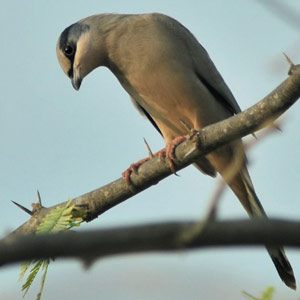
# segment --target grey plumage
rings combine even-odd
[[[237,102],[205,50],[188,30],[177,21],[165,15],[155,13],[138,15],[103,14],[91,16],[68,27],[61,35],[57,44],[57,54],[60,65],[66,74],[71,80],[74,88],[78,90],[84,77],[97,67],[104,66],[110,69],[130,96],[137,107],[151,122],[163,136],[168,145],[176,137],[187,134],[187,128],[181,123],[182,119],[190,128],[198,129],[227,118],[241,111]],[[194,164],[204,173],[214,177],[218,171],[223,177],[235,154],[245,156],[241,140],[222,147],[200,159]],[[254,190],[248,171],[245,165],[232,181],[227,182],[246,210],[250,217],[267,217]],[[292,269],[282,247],[266,247],[282,280],[290,287],[296,289],[296,284]]]

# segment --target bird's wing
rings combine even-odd
[[[222,103],[232,114],[236,114],[242,111],[241,110],[238,104],[233,95],[220,74],[212,61],[204,47],[201,46],[201,45],[190,31],[181,24],[174,19],[164,16],[158,16],[157,18],[165,24],[169,29],[176,28],[176,32],[177,36],[185,46],[188,50],[187,53],[189,53],[190,58],[193,62],[194,71],[199,79],[215,97],[218,101],[222,101]]]
[[[162,135],[161,131],[158,126],[155,122],[153,118],[151,116],[133,97],[130,97],[132,101],[132,102],[137,110],[139,111],[141,115],[145,116],[151,123],[161,135]]]
[[[206,50],[199,44],[196,50],[195,47],[192,51],[192,59],[194,64],[195,72],[197,76],[217,100],[222,102],[232,114],[236,114],[242,111],[241,110],[236,100],[212,61],[209,56]]]

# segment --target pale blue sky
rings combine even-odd
[[[2,41],[1,62],[0,134],[1,138],[0,159],[0,195],[1,203],[0,234],[4,235],[27,220],[27,216],[11,204],[10,199],[29,207],[36,199],[36,190],[39,189],[45,206],[50,206],[80,195],[114,180],[133,162],[145,156],[144,136],[155,152],[165,144],[151,124],[136,112],[127,95],[113,75],[105,68],[97,69],[84,80],[79,92],[75,91],[57,63],[55,51],[57,39],[63,29],[78,20],[92,14],[107,12],[129,13],[160,12],[174,17],[186,26],[207,50],[243,109],[257,102],[287,77],[287,65],[281,53],[286,52],[295,63],[299,63],[299,31],[256,1],[213,0],[181,1],[43,1],[1,1],[0,21]],[[77,261],[62,262],[58,260],[50,266],[43,299],[143,299],[233,299],[244,299],[240,291],[245,290],[256,295],[268,285],[275,285],[278,299],[296,299],[300,295],[283,286],[264,248],[236,249],[210,249],[170,255],[155,254],[115,257],[99,261],[86,273]],[[270,216],[300,219],[299,193],[300,165],[299,117],[300,107],[298,102],[285,115],[283,130],[257,145],[249,154],[249,169],[259,197]],[[179,172],[180,177],[172,176],[156,186],[112,209],[84,228],[90,228],[155,221],[198,218],[203,215],[216,181],[191,168]],[[0,299],[21,299],[20,285],[17,281],[20,266],[10,266],[0,270]],[[228,190],[219,210],[222,218],[247,217],[237,199]],[[297,279],[300,285],[300,252],[287,249]],[[290,4],[294,13],[300,13],[300,1],[277,1]],[[34,288],[25,299],[31,299],[36,292]]]

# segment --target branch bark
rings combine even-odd
[[[179,170],[194,162],[198,158],[235,139],[240,138],[252,133],[266,125],[266,123],[276,119],[292,105],[293,105],[300,96],[300,65],[296,66],[292,65],[289,72],[289,77],[265,98],[250,108],[234,116],[223,121],[206,127],[185,142],[179,145],[176,149],[176,169]],[[131,180],[135,190],[129,189],[124,180],[121,178],[107,185],[78,197],[73,199],[72,203],[81,210],[85,221],[90,221],[111,208],[155,184],[166,177],[172,174],[166,161],[162,161],[157,157],[154,158],[140,166],[138,170],[138,174],[132,173]],[[11,234],[26,234],[33,233],[49,211],[57,206],[66,204],[64,202],[48,208],[44,207],[35,210],[31,218],[25,223]]]
[[[177,222],[157,224],[148,224],[144,225],[92,231],[74,232],[65,232],[53,234],[37,235],[14,235],[6,238],[0,241],[0,266],[33,259],[53,258],[52,257],[76,258],[80,259],[87,264],[90,264],[99,258],[111,255],[155,251],[174,251],[198,248],[227,246],[266,245],[283,245],[287,246],[300,247],[300,222],[296,222],[271,219],[256,219],[254,220],[222,221],[206,223],[201,233],[190,242],[186,243],[184,238],[184,233],[190,230],[195,226],[196,222]]]

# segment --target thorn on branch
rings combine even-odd
[[[250,142],[245,142],[244,145],[244,150],[247,151],[254,146],[259,142],[275,132],[276,131],[282,132],[281,125],[282,127],[283,121],[279,121],[275,122],[271,122],[273,123],[267,122],[265,123],[268,125],[262,125],[263,131],[257,135],[255,140]]]
[[[192,131],[193,130],[184,120],[180,119],[180,121],[185,128],[189,131]]]
[[[154,156],[153,155],[153,153],[150,147],[145,138],[143,138],[148,154],[148,156],[151,160]]]
[[[41,196],[40,195],[39,190],[37,190],[37,203],[38,203],[42,206]]]
[[[189,138],[191,139],[199,132],[187,124],[184,120],[180,119],[180,121],[185,128],[189,131]]]
[[[288,73],[288,75],[291,75],[295,70],[295,66],[291,59],[283,52],[283,54],[285,57],[290,67]]]
[[[37,203],[33,203],[31,204],[32,208],[32,212],[33,214],[37,212],[43,207],[42,204],[41,197],[39,192],[37,189]]]
[[[22,210],[26,212],[28,214],[32,216],[33,214],[34,213],[25,207],[12,200],[12,204],[13,203]]]
[[[37,203],[32,203],[32,211],[14,201],[12,201],[14,204],[22,210],[24,211],[31,216],[38,211],[43,207],[42,204],[41,197],[39,192],[37,189]]]

